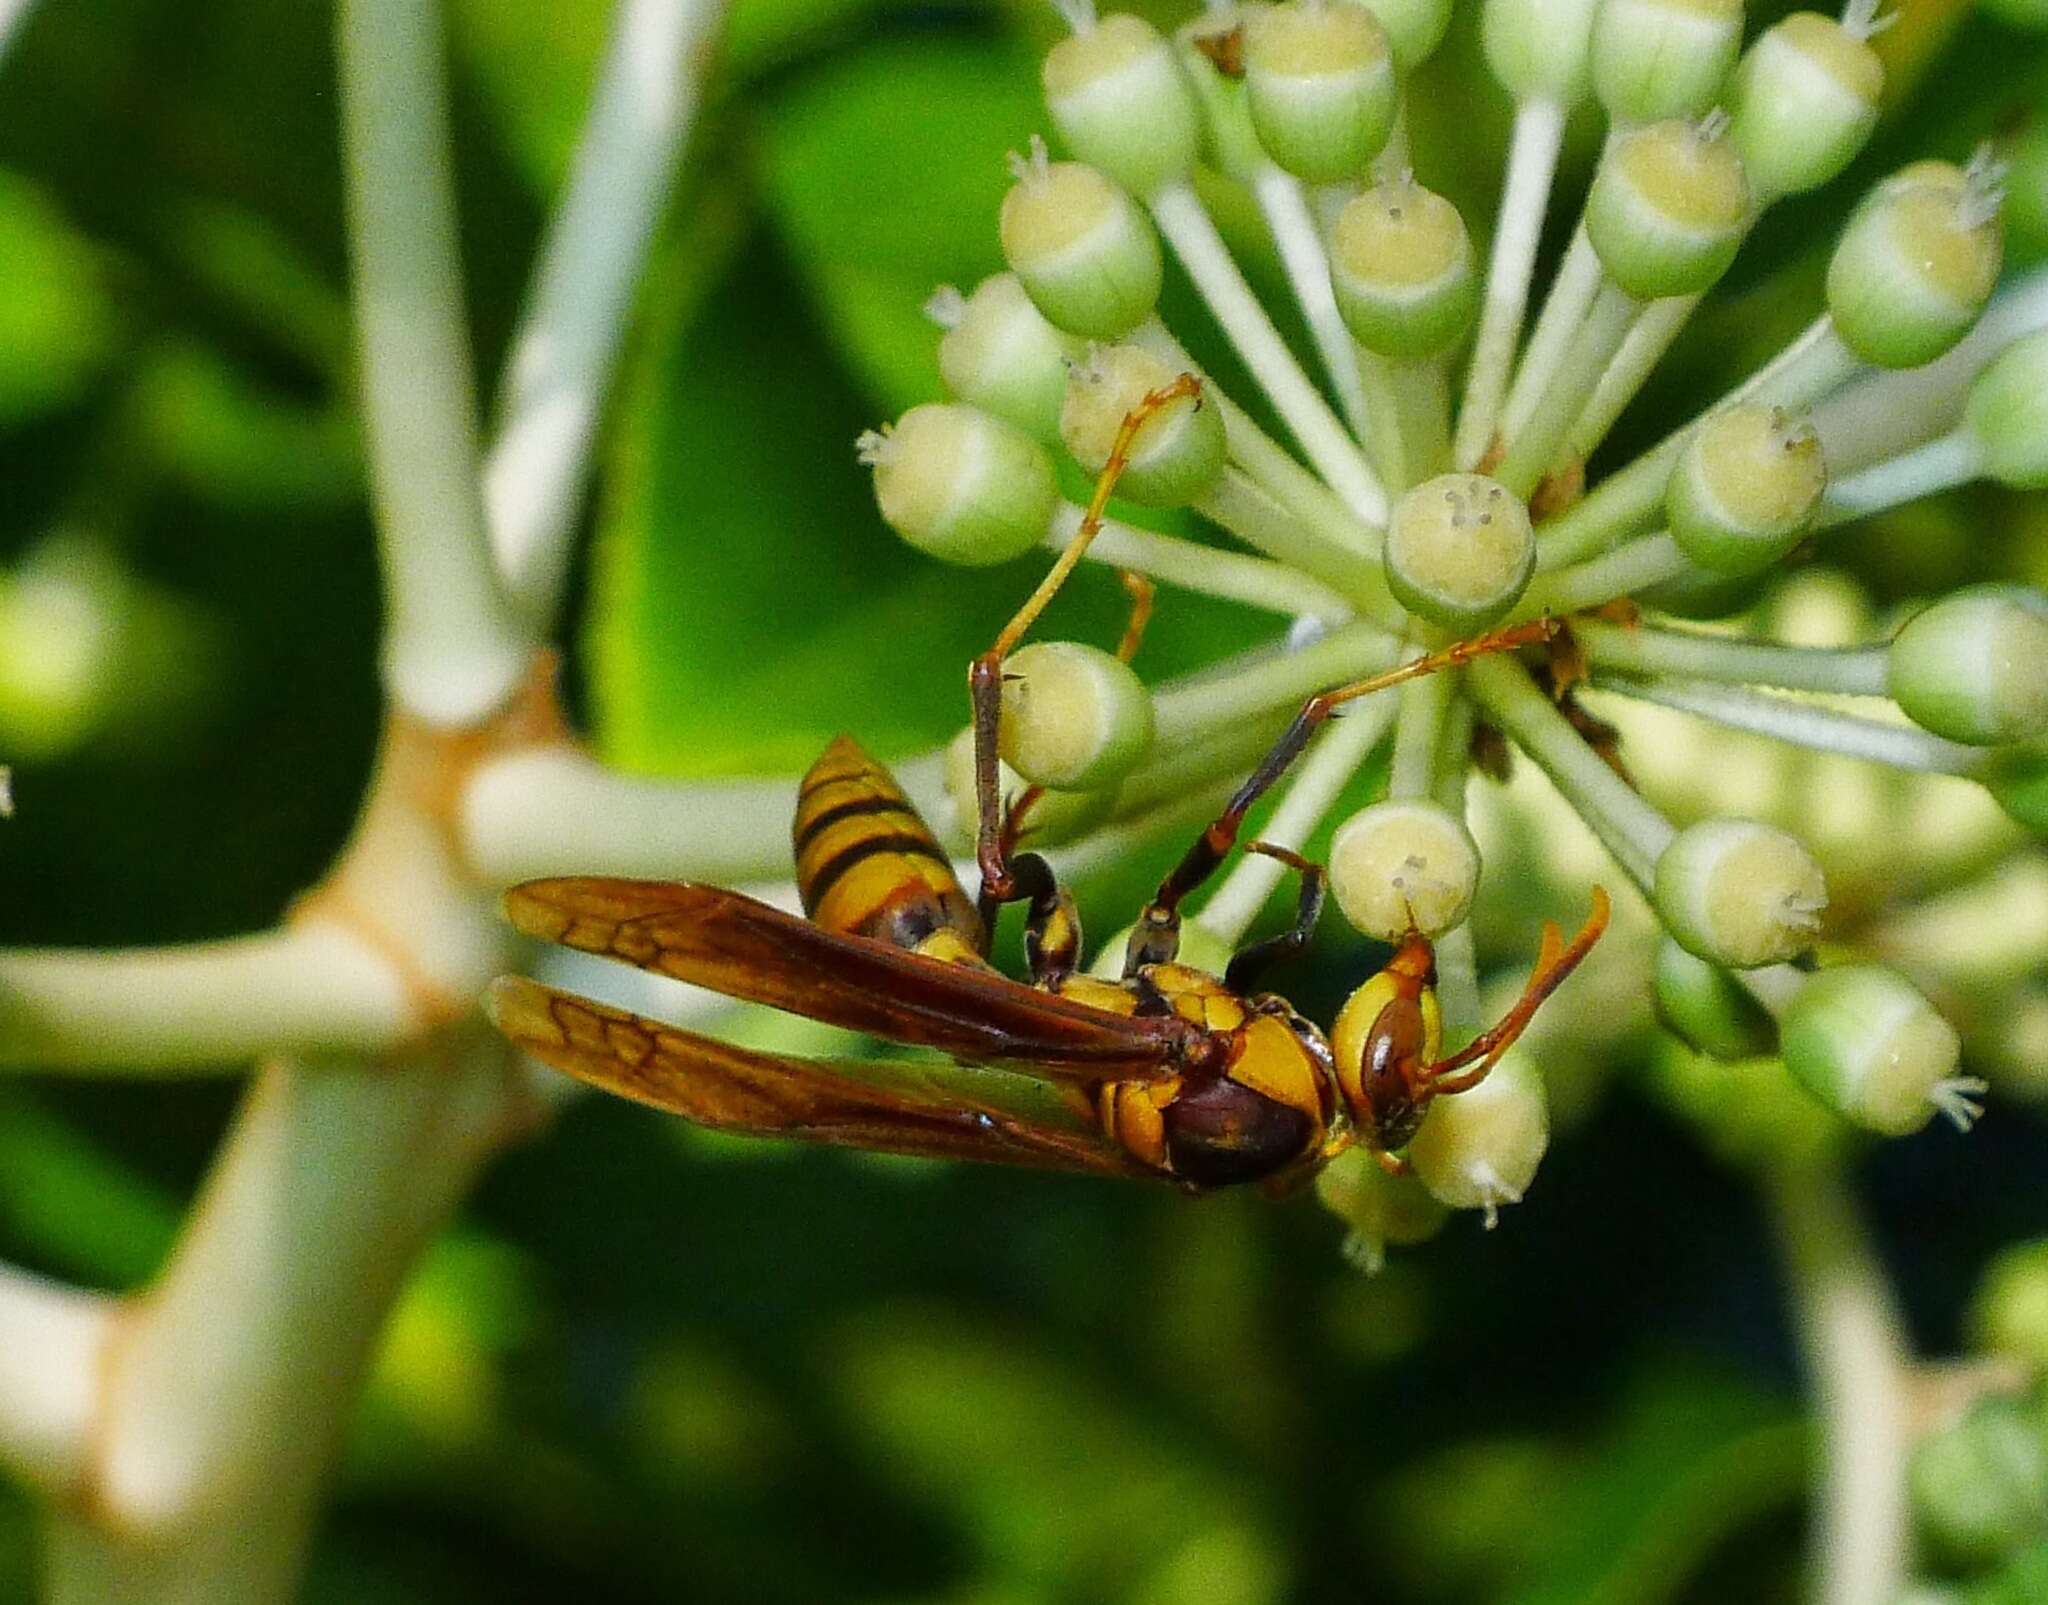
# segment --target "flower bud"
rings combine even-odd
[[[1751,968],[1790,959],[1811,947],[1827,900],[1822,869],[1802,843],[1782,830],[1750,820],[1715,817],[1681,831],[1659,856],[1655,869],[1655,900],[1658,913],[1674,940],[1697,957],[1731,968]]]
[[[1984,473],[2013,489],[2048,489],[2048,329],[2015,341],[1987,366],[1972,385],[1966,417],[1981,451]]]
[[[1722,136],[1718,117],[1696,122],[1669,120],[1626,131],[1613,138],[1602,158],[1584,210],[1587,234],[1608,276],[1628,295],[1640,300],[1704,293],[1727,269],[1739,248],[1749,215],[1750,191],[1734,147]]]
[[[1483,1081],[1467,1091],[1435,1099],[1406,1153],[1420,1181],[1436,1199],[1452,1208],[1484,1209],[1490,1227],[1500,1206],[1521,1201],[1549,1145],[1548,1112],[1542,1081],[1525,1057],[1511,1051]]]
[[[1994,1398],[1975,1403],[1956,1423],[1924,1440],[1915,1451],[1910,1465],[1910,1488],[1921,1535],[1944,1561],[1955,1568],[1977,1570],[1995,1566],[2027,1545],[2048,1539],[2048,1436],[2018,1401]]]
[[[1986,1352],[2015,1359],[2032,1371],[2048,1374],[2048,1238],[2007,1246],[1994,1257],[1973,1300],[1969,1316],[1973,1345]]]
[[[1723,576],[1743,576],[1767,569],[1795,545],[1812,524],[1827,481],[1820,439],[1804,419],[1792,421],[1779,409],[1746,403],[1715,414],[1688,439],[1675,466],[1665,495],[1670,534],[1690,561]]]
[[[1030,299],[1015,275],[1007,272],[989,276],[965,300],[948,305],[942,291],[930,308],[949,320],[938,346],[939,373],[951,393],[1047,442],[1058,439],[1058,419],[1066,389],[1069,364],[1083,355],[1085,343],[1051,326]]]
[[[1388,38],[1397,73],[1404,78],[1436,52],[1447,32],[1451,17],[1451,0],[1364,0],[1365,6],[1379,21]]]
[[[1877,121],[1884,80],[1883,66],[1861,28],[1809,11],[1791,14],[1757,38],[1738,65],[1731,94],[1731,137],[1759,203],[1815,189],[1839,175],[1862,147]]]
[[[1144,419],[1132,439],[1116,494],[1156,506],[1181,506],[1202,496],[1223,472],[1226,444],[1221,409],[1205,394],[1175,398]],[[1103,471],[1124,421],[1149,393],[1173,383],[1180,371],[1138,346],[1095,347],[1071,371],[1059,422],[1060,435],[1077,462],[1092,475]]]
[[[1201,924],[1199,919],[1183,919],[1175,962],[1221,977],[1234,954],[1230,944]],[[1137,929],[1135,922],[1115,933],[1103,944],[1089,968],[1091,975],[1113,980],[1121,977],[1130,941]]]
[[[1981,746],[2003,745],[2048,736],[2048,595],[2017,585],[1987,584],[1962,589],[1914,616],[1895,637],[1888,654],[1888,690],[1908,716],[1924,728],[1954,741]]]
[[[1042,144],[1034,139],[1030,156],[1013,160],[1018,179],[1001,206],[999,229],[1005,258],[1038,308],[1055,326],[1075,335],[1104,340],[1119,338],[1152,315],[1160,291],[1164,266],[1154,228],[1128,194],[1095,169],[1078,163],[1048,163]]]
[[[1979,1111],[1971,1096],[1984,1090],[1982,1081],[1956,1075],[1961,1046],[1956,1032],[1906,980],[1882,966],[1854,963],[1823,970],[1807,981],[1780,1016],[1780,1048],[1788,1070],[1820,1101],[1855,1124],[1883,1135],[1900,1136],[1920,1130],[1939,1111],[1965,1129]]]
[[[1205,11],[1176,31],[1175,44],[1181,63],[1202,110],[1202,147],[1205,160],[1217,170],[1241,182],[1249,181],[1268,160],[1252,125],[1243,76],[1243,29],[1250,7],[1226,6]]]
[[[1697,1052],[1727,1062],[1771,1055],[1776,1045],[1776,1030],[1767,1012],[1745,988],[1724,969],[1695,956],[1667,935],[1659,943],[1655,959],[1653,996],[1657,1015],[1666,1028]]]
[[[1969,172],[1946,162],[1921,162],[1880,185],[1854,212],[1832,257],[1827,278],[1828,307],[1836,335],[1861,360],[1884,368],[1911,368],[1930,362],[1952,348],[1977,320],[1998,280],[2003,257],[1995,169],[1979,165]]]
[[[1481,39],[1487,62],[1500,82],[1516,100],[1550,100],[1567,107],[1584,97],[1587,88],[1589,39],[1596,0],[1486,0],[1481,17]]]
[[[1383,1269],[1386,1247],[1424,1242],[1440,1233],[1449,1213],[1412,1174],[1392,1176],[1363,1148],[1354,1147],[1341,1154],[1318,1173],[1315,1184],[1319,1202],[1350,1229],[1343,1248],[1347,1259],[1369,1275]]]
[[[980,567],[1016,558],[1046,538],[1059,497],[1054,467],[1046,450],[1013,425],[963,404],[928,403],[911,409],[892,429],[864,434],[857,443],[861,460],[873,469],[876,498],[884,520],[912,545],[941,561]]]
[[[1370,11],[1350,0],[1281,0],[1247,15],[1244,38],[1244,78],[1251,119],[1264,148],[1279,167],[1307,181],[1332,183],[1359,178],[1388,142],[1400,96],[1388,36]]]
[[[1495,481],[1477,474],[1446,474],[1413,487],[1396,504],[1386,533],[1383,554],[1388,584],[1402,605],[1430,622],[1450,629],[1475,630],[1503,615],[1522,594],[1533,571],[1536,543],[1525,504]]]
[[[1090,791],[1116,782],[1147,754],[1154,736],[1151,694],[1128,665],[1099,648],[1072,641],[1045,641],[1022,647],[1004,662],[999,749],[1003,758],[1029,783],[1067,791]]]
[[[1368,349],[1397,361],[1420,361],[1446,352],[1465,336],[1476,307],[1478,292],[1469,237],[1461,215],[1450,202],[1406,178],[1380,183],[1349,200],[1332,228],[1329,246],[1331,280],[1340,312],[1355,338]]]
[[[1332,839],[1328,866],[1331,889],[1346,918],[1362,933],[1386,941],[1397,941],[1412,929],[1433,938],[1463,922],[1469,910],[1481,870],[1478,851],[1463,821],[1454,813],[1428,801],[1388,800],[1361,809],[1338,827]]]
[[[1172,47],[1147,21],[1126,12],[1103,16],[1094,26],[1060,41],[1048,52],[1041,71],[1045,100],[1055,128],[1070,151],[1135,194],[1148,196],[1164,184],[1184,179],[1194,166],[1200,139],[1200,115],[1195,96]]]
[[[1996,752],[1981,779],[1995,801],[2013,820],[2039,836],[2048,837],[2048,742],[2009,747]]]
[[[1022,840],[1032,847],[1054,846],[1079,838],[1103,824],[1114,810],[1118,797],[1118,787],[1111,785],[1087,791],[1045,790],[1027,814]],[[949,829],[942,833],[950,842],[972,843],[980,821],[975,783],[973,730],[963,727],[946,749],[941,769],[951,812]],[[1012,767],[998,760],[998,796],[1011,801],[1019,797],[1029,785]]]
[[[1614,123],[1624,125],[1701,116],[1715,104],[1739,54],[1743,17],[1742,0],[1602,0],[1592,22],[1590,60],[1594,92]]]

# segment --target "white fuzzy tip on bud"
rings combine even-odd
[[[1339,310],[1355,338],[1370,350],[1398,361],[1421,361],[1446,352],[1465,336],[1476,308],[1478,289],[1469,236],[1460,213],[1448,200],[1404,177],[1377,184],[1352,198],[1338,215],[1329,239],[1330,276]]]
[[[1548,100],[1567,107],[1584,98],[1587,89],[1590,36],[1597,0],[1486,0],[1481,16],[1481,39],[1487,62],[1501,84],[1517,101]]]
[[[1347,919],[1363,934],[1393,943],[1413,930],[1433,939],[1463,922],[1470,908],[1481,870],[1479,851],[1462,819],[1434,803],[1389,799],[1360,810],[1338,827],[1331,844],[1328,867],[1331,890]]]
[[[1585,208],[1586,233],[1609,278],[1638,301],[1703,293],[1725,273],[1740,245],[1750,216],[1750,192],[1742,161],[1725,135],[1721,118],[1698,121],[1668,120],[1624,131],[1614,138],[1602,156]]]
[[[1003,201],[998,224],[1004,256],[1034,303],[1055,327],[1086,338],[1108,340],[1120,337],[1151,316],[1160,292],[1164,265],[1154,227],[1127,192],[1091,166],[1046,161],[1042,143],[1034,140],[1031,154],[1012,163],[1019,179]]]
[[[1179,506],[1195,501],[1213,486],[1225,466],[1226,442],[1221,410],[1210,396],[1202,393],[1174,398],[1145,418],[1131,439],[1116,494],[1155,506]],[[1138,346],[1096,347],[1071,368],[1059,420],[1059,434],[1076,461],[1090,474],[1099,474],[1105,466],[1124,423],[1150,393],[1168,387],[1181,372]]]
[[[1602,0],[1594,19],[1590,44],[1592,81],[1596,96],[1615,123],[1630,124],[1700,116],[1715,104],[1739,54],[1743,17],[1742,0]]]
[[[1549,1144],[1547,1102],[1540,1078],[1526,1059],[1511,1051],[1482,1082],[1467,1091],[1434,1099],[1406,1155],[1422,1185],[1439,1201],[1454,1209],[1482,1209],[1491,1229],[1502,1206],[1520,1202],[1534,1178]]]
[[[945,302],[936,294],[926,311],[946,329],[938,345],[938,362],[942,379],[953,395],[1013,424],[1042,442],[1056,441],[1070,363],[1082,356],[1086,343],[1055,328],[1035,306],[1014,274],[1001,272],[984,280],[968,298],[953,290]]]
[[[1368,1276],[1383,1269],[1386,1247],[1421,1243],[1440,1233],[1449,1213],[1412,1174],[1391,1175],[1362,1147],[1352,1147],[1319,1171],[1314,1185],[1319,1201],[1348,1228],[1343,1251],[1347,1260]]]
[[[1002,758],[1029,783],[1067,791],[1091,791],[1117,782],[1146,755],[1152,745],[1154,722],[1150,693],[1128,665],[1098,648],[1076,641],[1033,642],[1004,661],[999,748]]]
[[[1334,183],[1358,178],[1388,142],[1400,95],[1390,41],[1374,14],[1361,5],[1325,0],[1281,0],[1248,13],[1244,26],[1243,65],[1248,107],[1260,143],[1279,167],[1309,182]]]
[[[1758,37],[1739,63],[1731,93],[1732,137],[1759,203],[1815,189],[1835,178],[1863,147],[1876,123],[1884,84],[1883,64],[1867,41],[1872,24],[1855,18],[1842,22],[1814,12],[1793,13]]]
[[[1965,169],[1946,162],[1917,162],[1876,187],[1853,214],[1832,257],[1827,278],[1827,301],[1835,332],[1857,357],[1876,366],[1898,369],[1924,365],[1950,350],[1976,321],[1998,280],[2003,258],[1998,168],[1987,161]]]
[[[1454,473],[1436,477],[1409,490],[1393,508],[1382,553],[1389,586],[1403,606],[1430,622],[1451,630],[1472,631],[1496,620],[1520,598],[1534,569],[1535,538],[1525,503],[1497,482],[1483,475]]]
[[[1197,918],[1182,921],[1179,934],[1179,945],[1174,962],[1220,978],[1224,974],[1233,955],[1232,945],[1202,925]],[[1135,923],[1113,934],[1102,946],[1089,966],[1089,973],[1102,979],[1113,980],[1122,977],[1130,940],[1138,929]]]
[[[1044,448],[1013,425],[966,405],[934,403],[914,407],[889,431],[863,433],[856,445],[860,460],[873,469],[876,499],[885,521],[913,546],[942,561],[969,566],[997,564],[1018,557],[1046,538],[1059,497],[1053,462]]]
[[[1857,1125],[1883,1135],[1902,1136],[1920,1130],[1939,1112],[1965,1130],[1981,1109],[1974,1099],[1986,1089],[1982,1081],[1957,1075],[1961,1044],[1955,1031],[1909,983],[1890,970],[1874,965],[1845,965],[1813,975],[1785,1009],[1780,1020],[1781,1053],[1790,1072],[1823,1103]]]
[[[1895,637],[1888,654],[1888,690],[1904,711],[1920,726],[1951,740],[1979,746],[2003,745],[2048,737],[2048,595],[2018,585],[1986,584],[1960,590],[1914,616]]]
[[[1965,416],[1978,445],[1984,474],[2014,489],[2048,489],[2048,331],[2040,331],[2016,341],[1991,362],[1973,383]]]
[[[1055,846],[1081,837],[1103,824],[1114,810],[1119,789],[1112,785],[1088,791],[1045,790],[1026,816],[1021,841],[1032,847]],[[952,844],[972,844],[978,824],[978,801],[975,783],[973,729],[964,727],[946,748],[942,770],[950,813],[940,834]],[[998,760],[998,797],[1013,802],[1029,785],[1012,767]]]
[[[1388,38],[1397,73],[1404,77],[1435,53],[1448,30],[1452,10],[1450,0],[1364,0],[1365,6],[1379,21]]]
[[[1811,526],[1828,480],[1820,439],[1811,426],[1774,408],[1745,403],[1713,415],[1685,444],[1666,489],[1666,511],[1671,534],[1688,559],[1719,575],[1738,576],[1762,572],[1786,553]]]
[[[1811,948],[1828,898],[1822,868],[1802,843],[1781,829],[1750,820],[1724,818],[1705,820],[1678,833],[1657,860],[1654,888],[1657,911],[1673,938],[1699,958],[1731,968],[1750,968],[1785,961]]]
[[[1200,114],[1195,95],[1172,46],[1147,21],[1128,13],[1115,13],[1055,44],[1043,62],[1042,79],[1048,112],[1062,140],[1074,154],[1140,196],[1187,177],[1201,146]]]

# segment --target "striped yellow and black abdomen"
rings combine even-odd
[[[978,956],[984,943],[981,923],[939,844],[887,770],[849,737],[841,734],[828,747],[801,783],[792,832],[798,886],[806,915],[827,929],[877,938],[899,946],[951,958]]]

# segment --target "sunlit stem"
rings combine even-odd
[[[1396,362],[1361,347],[1357,352],[1360,375],[1379,426],[1371,440],[1382,480],[1395,495],[1445,470],[1449,457],[1448,379],[1445,359],[1433,358],[1415,362]]]
[[[1512,614],[1517,618],[1536,617],[1545,612],[1562,615],[1596,607],[1692,572],[1694,567],[1667,531],[1639,536],[1586,561],[1545,574],[1540,573]]]
[[[1200,199],[1186,183],[1174,183],[1155,191],[1150,203],[1156,221],[1240,357],[1320,475],[1355,515],[1371,524],[1383,523],[1388,508],[1385,494],[1358,445],[1303,372],[1230,255]]]
[[[1569,348],[1592,305],[1602,278],[1601,264],[1582,222],[1575,232],[1517,367],[1498,429],[1504,438],[1512,438],[1525,428],[1550,375]]]
[[[1258,839],[1299,851],[1328,813],[1344,789],[1378,745],[1395,717],[1397,699],[1389,695],[1366,699],[1329,723],[1299,764],[1282,799],[1258,831]],[[1288,871],[1280,861],[1260,854],[1243,854],[1197,916],[1201,925],[1234,946],[1239,943]],[[1444,676],[1431,676],[1410,684],[1425,684]]]
[[[1665,298],[1645,306],[1593,389],[1567,433],[1562,449],[1564,459],[1585,459],[1602,442],[1677,339],[1701,298],[1689,296]]]
[[[1161,583],[1280,614],[1312,617],[1327,623],[1344,623],[1356,609],[1337,591],[1286,563],[1247,556],[1106,519],[1086,554],[1089,560],[1145,575]],[[1086,514],[1077,504],[1063,502],[1056,512],[1045,542],[1054,552],[1063,551]]]
[[[1368,441],[1374,427],[1361,386],[1353,341],[1338,310],[1330,279],[1328,256],[1301,183],[1291,175],[1269,164],[1253,176],[1252,188],[1273,237],[1292,290],[1306,322],[1345,419],[1358,440]]]
[[[1335,543],[1270,496],[1240,470],[1231,466],[1195,504],[1196,510],[1268,558],[1301,571],[1335,591],[1353,609],[1393,625],[1401,619],[1385,583],[1383,570],[1376,561]]]
[[[117,1307],[112,1300],[66,1288],[0,1264],[0,1463],[59,1500],[74,1496],[87,1473],[98,1383]]]
[[[1828,486],[1822,513],[1823,523],[1832,524],[1881,512],[1908,502],[1956,488],[1980,477],[1983,459],[1982,448],[1972,429],[1961,426],[1916,450],[1871,467]]]
[[[1525,427],[1508,441],[1508,451],[1493,475],[1515,495],[1527,496],[1557,461],[1570,427],[1634,323],[1642,305],[1609,281],[1603,281],[1585,320],[1539,398]]]
[[[1727,727],[1744,730],[1802,748],[1871,761],[1902,770],[1967,777],[1987,770],[1996,751],[1953,743],[1912,726],[1888,724],[1766,692],[1705,681],[1663,677],[1645,680],[1603,674],[1594,681],[1598,688],[1696,715]]]
[[[1520,665],[1498,658],[1475,659],[1466,669],[1467,686],[1489,716],[1545,773],[1562,796],[1579,813],[1620,867],[1648,894],[1657,860],[1675,834],[1674,828],[1595,752]]]
[[[1530,282],[1564,128],[1564,106],[1545,97],[1522,101],[1517,107],[1478,329],[1457,425],[1455,457],[1462,466],[1474,466],[1488,453],[1495,436],[1527,304]]]
[[[1444,723],[1456,690],[1457,671],[1449,670],[1411,680],[1400,687],[1400,705],[1387,792],[1394,798],[1411,799],[1430,797],[1434,791]]]
[[[1673,674],[1709,681],[1839,694],[1879,696],[1887,694],[1887,648],[1882,645],[1848,648],[1801,647],[1728,635],[1646,626],[1620,626],[1589,618],[1572,620],[1572,634],[1595,666],[1634,675]]]

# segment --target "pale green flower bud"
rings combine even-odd
[[[942,381],[955,396],[1012,423],[1043,442],[1056,440],[1070,364],[1084,355],[1086,343],[1053,327],[1039,312],[1014,274],[1005,272],[988,277],[964,300],[939,291],[927,308],[945,327],[937,352]]]
[[[1347,919],[1362,933],[1386,941],[1397,941],[1411,929],[1433,938],[1463,922],[1470,908],[1481,870],[1478,850],[1462,818],[1431,802],[1389,799],[1357,811],[1339,826],[1332,839],[1328,867],[1331,890]]]
[[[1720,119],[1711,117],[1698,123],[1669,120],[1625,131],[1612,140],[1602,158],[1585,208],[1587,235],[1609,277],[1626,293],[1640,300],[1704,293],[1725,272],[1739,248],[1749,216],[1750,194],[1742,164],[1730,142],[1721,136]]]
[[[1162,284],[1163,264],[1155,231],[1129,194],[1091,166],[1047,162],[1043,145],[1035,140],[1029,157],[1013,159],[1018,181],[1003,201],[998,224],[1005,258],[1037,307],[1054,325],[1070,333],[1102,340],[1118,338],[1152,316]]]
[[[1831,259],[1827,281],[1828,306],[1836,335],[1862,360],[1885,368],[1910,368],[1930,362],[1950,350],[1975,323],[1998,280],[2003,258],[1996,170],[1985,163],[1968,172],[1947,162],[1920,162],[1877,187],[1853,215]]]
[[[1516,100],[1549,100],[1568,106],[1583,98],[1587,90],[1589,43],[1596,0],[1486,0],[1481,18],[1482,44],[1488,64],[1500,82]]]
[[[1888,689],[1914,722],[1950,740],[1990,747],[2048,736],[2048,596],[2017,585],[1987,584],[1962,589],[1914,616],[1895,637],[1888,655]]]
[[[2048,1375],[2048,1239],[2040,1239],[2003,1248],[1993,1259],[1971,1304],[1970,1321],[1973,1345],[1985,1351],[2015,1359],[2033,1370]]]
[[[1689,438],[1675,466],[1665,495],[1669,532],[1687,557],[1702,567],[1727,576],[1751,575],[1771,566],[1798,542],[1812,524],[1828,480],[1819,437],[1803,419],[1794,422],[1778,409],[1743,404],[1716,414]]]
[[[1739,54],[1743,17],[1742,0],[1602,0],[1593,20],[1590,45],[1592,80],[1596,96],[1617,125],[1701,116],[1715,104]]]
[[[970,566],[997,564],[1018,557],[1046,538],[1060,496],[1052,460],[1044,448],[1012,424],[964,404],[929,403],[911,409],[892,429],[864,434],[857,443],[861,460],[873,469],[876,498],[884,520],[912,545],[943,561]]]
[[[1444,353],[1465,337],[1477,304],[1478,291],[1469,236],[1461,215],[1450,202],[1405,177],[1378,184],[1351,199],[1339,214],[1329,240],[1330,272],[1338,307],[1354,337],[1368,349],[1397,361],[1419,361]]]
[[[1023,840],[1033,847],[1055,846],[1082,837],[1107,821],[1116,807],[1119,787],[1111,785],[1087,791],[1045,790],[1026,816]],[[973,730],[964,727],[945,749],[942,772],[950,816],[944,838],[962,844],[973,842],[979,824],[978,799],[975,784]],[[998,797],[1014,801],[1029,785],[1012,767],[998,760]]]
[[[1434,1100],[1406,1153],[1419,1179],[1434,1197],[1454,1209],[1483,1209],[1491,1227],[1501,1206],[1520,1202],[1546,1153],[1549,1134],[1547,1104],[1542,1082],[1527,1059],[1512,1050],[1477,1087]]]
[[[1388,584],[1403,606],[1434,624],[1462,631],[1476,630],[1502,616],[1521,596],[1533,571],[1536,543],[1525,504],[1495,481],[1477,474],[1446,474],[1414,487],[1395,505],[1386,534],[1383,555]]]
[[[1982,778],[1983,784],[2004,811],[2017,822],[2038,835],[2048,837],[2048,743],[2035,743],[2000,750]]]
[[[1213,485],[1224,469],[1226,445],[1221,409],[1203,394],[1176,398],[1143,420],[1133,437],[1116,494],[1157,506],[1179,506],[1196,500]],[[1092,475],[1101,473],[1125,420],[1150,393],[1170,385],[1181,372],[1138,346],[1095,347],[1071,371],[1059,421],[1060,436],[1077,462]]]
[[[1230,944],[1201,924],[1199,919],[1184,919],[1179,930],[1179,947],[1174,962],[1222,977],[1234,953]],[[1116,932],[1103,944],[1088,969],[1091,974],[1104,979],[1121,978],[1130,942],[1138,927],[1133,923]]]
[[[1397,73],[1404,77],[1435,53],[1443,41],[1451,19],[1451,0],[1364,0],[1365,5],[1380,22],[1389,40]]]
[[[1884,81],[1883,67],[1861,28],[1812,12],[1797,12],[1767,30],[1751,45],[1738,66],[1731,95],[1732,137],[1758,202],[1816,189],[1838,175],[1862,148],[1877,121]]]
[[[1774,1052],[1776,1044],[1775,1028],[1767,1012],[1736,979],[1724,969],[1695,956],[1668,935],[1659,942],[1654,965],[1654,1004],[1661,1023],[1695,1051],[1723,1061],[1754,1059]]]
[[[1981,450],[1984,473],[2015,489],[2048,489],[2048,331],[2040,331],[2015,341],[1979,375],[1971,390],[1965,416]]]
[[[1135,194],[1149,195],[1166,183],[1184,179],[1193,168],[1200,142],[1200,111],[1172,46],[1147,22],[1133,14],[1119,13],[1102,17],[1096,24],[1055,44],[1043,62],[1042,79],[1047,108],[1056,130],[1070,151]]]
[[[1820,1101],[1855,1124],[1882,1135],[1902,1136],[1922,1129],[1938,1111],[1965,1129],[1980,1111],[1973,1098],[1985,1089],[1982,1081],[1957,1075],[1961,1044],[1955,1031],[1905,979],[1880,965],[1854,964],[1825,969],[1807,981],[1780,1017],[1780,1049],[1788,1070]]]
[[[2048,1539],[2048,1435],[2021,1402],[2007,1399],[1986,1399],[1971,1407],[1955,1424],[1921,1442],[1911,1459],[1910,1486],[1921,1535],[1949,1566],[1976,1571],[1995,1566],[2028,1545]]]
[[[1245,83],[1252,122],[1265,149],[1278,166],[1310,182],[1338,182],[1358,178],[1388,142],[1400,96],[1389,38],[1371,12],[1350,0],[1282,0],[1250,14],[1245,21],[1244,52]]]
[[[1320,1202],[1350,1229],[1343,1248],[1347,1260],[1369,1275],[1383,1269],[1386,1247],[1412,1245],[1437,1236],[1448,1218],[1447,1208],[1430,1194],[1413,1175],[1391,1176],[1365,1149],[1353,1147],[1322,1168],[1314,1185]]]
[[[1004,661],[999,748],[1001,755],[1027,782],[1066,791],[1090,791],[1118,781],[1148,753],[1153,739],[1153,708],[1149,691],[1128,665],[1099,648],[1069,640],[1027,644]]]
[[[1702,821],[1679,833],[1658,858],[1655,870],[1655,901],[1659,915],[1674,939],[1697,957],[1731,968],[1751,968],[1790,959],[1812,947],[1828,895],[1820,866],[1803,844],[1783,830],[1747,819],[1718,818]]]
[[[1208,10],[1176,31],[1175,42],[1178,55],[1202,111],[1203,156],[1211,166],[1230,177],[1246,182],[1264,166],[1266,157],[1251,121],[1243,75],[1243,26],[1253,6],[1232,6]],[[1219,56],[1233,68],[1228,74],[1218,62]]]

